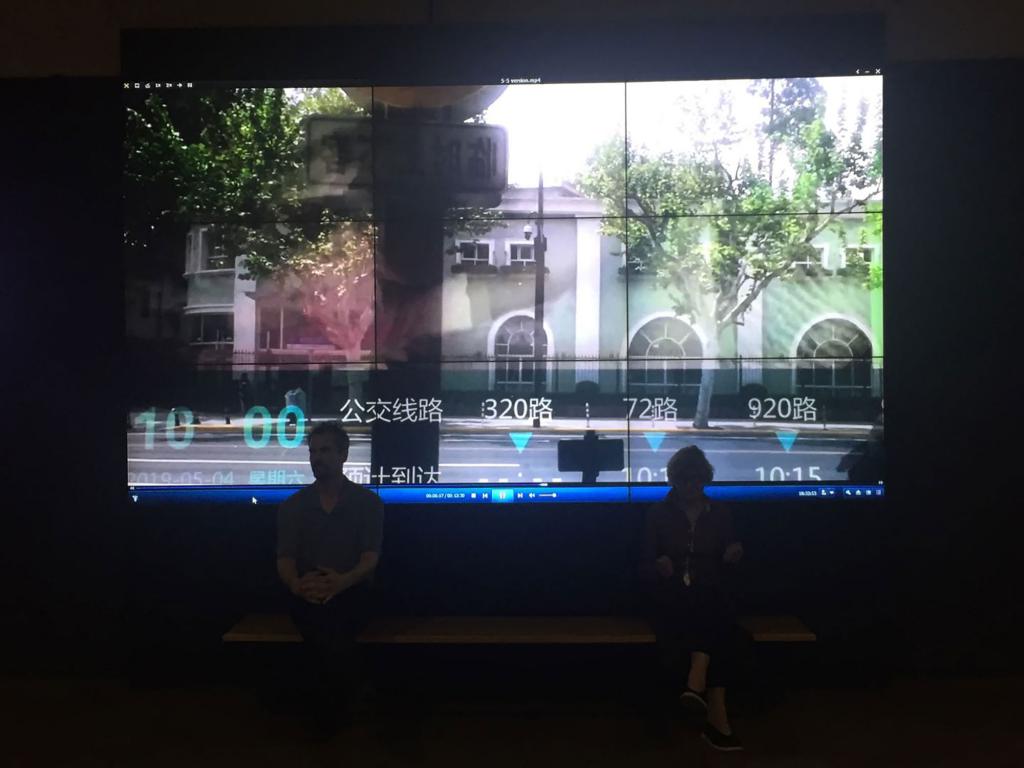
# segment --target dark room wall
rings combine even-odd
[[[256,3],[231,0],[204,2],[189,0],[166,4],[143,4],[120,0],[46,0],[34,3],[7,3],[0,12],[0,76],[13,77],[60,75],[111,76],[119,72],[119,30],[124,28],[246,26],[289,26],[381,23],[554,22],[579,18],[580,5],[573,0],[532,0],[512,4],[474,0],[360,0],[341,3],[302,0],[286,3]],[[880,13],[886,18],[888,54],[891,60],[928,60],[1014,57],[1024,55],[1024,39],[1020,34],[1024,12],[1018,4],[987,0],[774,0],[759,3],[715,0],[602,0],[585,4],[589,20],[706,17],[733,18],[838,13]]]

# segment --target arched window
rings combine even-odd
[[[827,319],[815,324],[801,338],[797,351],[797,385],[800,390],[838,396],[869,394],[871,386],[872,344],[864,333],[851,322],[837,319]]]
[[[638,330],[630,341],[627,352],[628,360],[628,382],[630,386],[649,387],[664,387],[668,386],[699,387],[701,378],[700,360],[703,350],[702,343],[694,330],[682,320],[672,317],[662,317],[649,321]]]
[[[519,315],[506,320],[498,330],[495,339],[495,384],[496,388],[515,389],[526,389],[534,386],[535,366],[535,352],[534,343],[535,321],[531,316]],[[547,356],[547,339],[545,334],[540,340],[540,351],[543,358]],[[546,381],[546,367],[542,364],[538,373],[542,387]]]

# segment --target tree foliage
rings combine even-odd
[[[138,272],[155,262],[180,268],[187,228],[198,223],[205,226],[210,249],[232,260],[242,256],[246,271],[241,276],[276,283],[279,295],[320,327],[329,341],[352,357],[358,357],[364,336],[374,326],[374,231],[372,211],[347,208],[343,198],[328,206],[307,196],[304,119],[314,115],[361,117],[367,114],[339,88],[276,89],[272,88],[238,88],[198,92],[153,94],[127,110],[124,198],[126,256],[139,262],[132,268]],[[483,208],[451,208],[446,218],[474,237],[496,226],[492,214]],[[377,331],[391,327],[387,318],[377,317]]]
[[[670,295],[675,313],[704,330],[717,352],[717,340],[725,329],[741,322],[754,300],[774,281],[801,276],[800,264],[815,256],[812,241],[829,227],[843,235],[842,216],[854,211],[869,211],[866,230],[881,223],[875,202],[881,194],[881,138],[870,148],[863,146],[868,104],[860,103],[854,123],[841,131],[831,131],[825,122],[825,90],[813,79],[753,82],[751,92],[762,100],[757,158],[745,157],[736,148],[746,127],[737,125],[728,96],[723,90],[714,103],[699,100],[683,105],[692,139],[682,151],[654,153],[620,136],[597,148],[577,184],[584,193],[602,200],[609,215],[604,231],[626,244],[626,268],[630,274],[650,274]],[[844,271],[868,284],[879,284],[881,273],[851,253]],[[712,374],[704,369],[696,422],[706,426]]]
[[[282,297],[319,323],[329,339],[340,349],[357,356],[361,340],[373,321],[373,240],[371,227],[333,209],[310,203],[305,196],[304,119],[313,114],[352,117],[363,113],[340,89],[319,88],[300,91],[261,88],[221,90],[183,96],[150,95],[143,103],[127,111],[125,200],[126,216],[125,245],[129,258],[147,258],[160,247],[178,255],[180,265],[185,230],[192,224],[205,224],[211,250],[231,258],[244,257],[245,277],[277,279]]]

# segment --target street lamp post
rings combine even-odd
[[[544,193],[543,172],[539,174],[537,229],[534,244],[535,279],[535,310],[533,339],[534,353],[534,365],[533,376],[535,397],[540,398],[544,390],[544,380],[541,375],[547,371],[543,352],[547,349],[544,327],[545,265],[546,241],[544,234]],[[540,428],[539,408],[536,408],[533,423],[534,428]],[[526,230],[527,238],[529,238],[529,229]]]

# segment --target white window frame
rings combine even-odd
[[[204,244],[208,242],[207,235],[209,226],[200,226],[186,233],[186,250],[187,254],[186,267],[186,274],[235,272],[235,268],[233,264],[221,267],[210,267],[205,263],[204,254]],[[226,257],[230,262],[230,257]]]
[[[800,356],[799,352],[803,340],[814,327],[826,322],[844,322],[853,327],[867,342],[871,351],[873,361],[875,345],[869,328],[859,319],[846,315],[832,315],[812,320],[799,330],[795,337],[790,356],[796,363],[792,371],[792,392],[860,392],[865,391],[874,392],[875,386],[873,381],[866,386],[850,385],[837,385],[833,383],[828,385],[799,384],[799,371],[809,366],[813,369],[815,365],[824,365],[814,362],[820,358]],[[850,357],[850,364],[863,359]],[[833,365],[831,376],[834,383],[835,373]]]
[[[510,240],[506,242],[506,256],[508,265],[521,264],[536,264],[536,254],[534,241],[523,239],[521,240]],[[529,246],[533,254],[532,258],[528,260],[521,259],[517,260],[513,259],[513,246]]]
[[[826,246],[821,246],[823,249],[821,256],[821,262],[822,269],[831,274],[833,274],[846,267],[847,263],[845,247],[841,247],[837,249],[838,255],[838,265],[832,265],[830,262],[830,249]]]
[[[861,251],[868,251],[868,256],[865,261],[871,265],[874,261],[877,251],[875,247],[870,245],[856,246],[847,245],[843,250],[843,262],[842,266],[845,267],[847,263],[847,258],[848,252],[852,250]]]
[[[487,348],[489,357],[488,374],[488,385],[490,390],[498,392],[497,373],[498,356],[497,351],[497,335],[506,322],[519,316],[526,317],[532,321],[534,317],[534,308],[524,308],[507,312],[494,320],[488,333]],[[545,384],[545,391],[549,391],[554,380],[555,342],[553,330],[546,317],[543,325],[547,341],[547,354],[545,360],[546,375]],[[507,383],[499,386],[509,386]],[[516,391],[514,390],[501,390],[505,391]]]
[[[190,228],[186,235],[186,255],[185,274],[191,274],[197,272],[196,265],[195,230]]]
[[[816,252],[816,257],[810,257],[792,262],[794,267],[805,267],[803,268],[816,267],[826,270],[826,263],[828,251],[827,245],[820,245],[812,243],[808,243]]]
[[[200,271],[205,272],[215,272],[229,270],[233,271],[234,267],[230,263],[226,266],[216,267],[210,267],[204,258],[204,251],[202,246],[205,239],[209,250],[208,227],[202,227],[201,229],[199,257],[200,261]],[[212,251],[208,254],[211,258],[215,256]],[[230,262],[230,256],[222,256],[225,258]]]
[[[222,346],[233,345],[235,332],[235,318],[233,312],[228,308],[220,308],[216,309],[205,309],[201,311],[186,313],[187,318],[199,317],[200,329],[205,325],[205,318],[214,316],[223,317],[229,317],[231,326],[231,338],[214,341],[206,341],[202,340],[203,333],[201,329],[200,336],[200,340],[189,339],[188,344],[191,346],[214,346],[218,347]]]
[[[532,325],[534,318],[525,314],[518,314],[504,320],[495,332],[494,345],[494,382],[495,388],[504,388],[503,391],[519,391],[525,388],[536,386],[534,380],[526,381],[522,379],[498,381],[497,370],[499,364],[511,362],[520,365],[520,374],[523,361],[535,366],[536,359],[533,355],[525,356],[508,354],[499,356],[497,349],[498,341],[498,336],[505,325],[514,320],[529,321],[523,324],[523,331],[526,326],[530,326],[531,346],[535,349],[536,340],[533,335]],[[546,354],[541,358],[543,362],[545,379],[543,388],[546,392],[550,385],[549,375],[550,371],[550,348],[546,338],[545,339]],[[545,338],[549,331],[544,327]],[[536,368],[534,373],[536,377]]]
[[[683,341],[692,336],[700,346],[700,354],[697,358],[685,356],[673,359],[674,364],[681,363],[684,370],[692,370],[692,363],[696,361],[698,369],[701,367],[705,346],[705,339],[694,326],[673,314],[658,314],[644,319],[635,327],[627,339],[625,349],[626,364],[624,376],[626,386],[640,388],[655,388],[671,386],[668,381],[668,365],[663,365],[661,370],[663,381],[651,382],[629,382],[629,374],[631,370],[639,370],[641,365],[645,371],[649,371],[648,362],[652,359],[648,355],[638,356],[630,355],[629,350],[640,334],[648,327],[660,321],[677,322],[689,330]],[[699,388],[699,381],[694,383],[685,383],[679,386],[688,391]],[[677,339],[670,336],[659,337],[652,339],[644,333],[649,342],[664,338],[679,343]]]
[[[495,257],[495,241],[492,239],[478,238],[464,238],[455,240],[456,256],[456,264],[488,264],[493,265]],[[478,245],[483,244],[488,246],[488,258],[486,262],[478,260],[464,261],[461,249],[462,244],[471,244]]]

